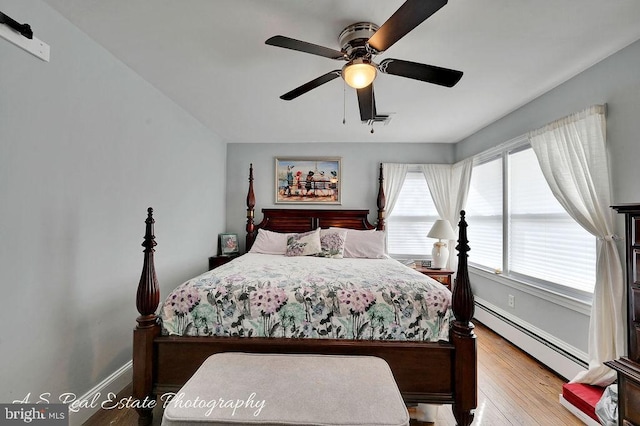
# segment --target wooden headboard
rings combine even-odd
[[[368,221],[369,210],[347,210],[301,209],[262,209],[263,217],[262,222],[256,225],[257,228],[279,232],[304,232],[319,228],[337,227],[363,230],[373,229],[377,228]]]
[[[339,227],[360,230],[368,230],[373,229],[384,230],[384,216],[385,198],[383,188],[383,177],[382,164],[380,164],[379,175],[379,184],[377,202],[378,212],[376,226],[372,225],[368,220],[369,210],[313,209],[282,209],[274,208],[262,209],[263,217],[262,221],[256,225],[254,219],[255,197],[253,191],[253,168],[251,163],[249,177],[249,187],[247,198],[246,252],[251,248],[259,229],[263,229],[278,232],[305,232],[319,228]]]

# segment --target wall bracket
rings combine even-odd
[[[0,37],[3,38],[46,62],[49,62],[50,56],[50,49],[49,45],[34,37],[30,25],[26,24],[20,24],[5,14],[0,11]]]

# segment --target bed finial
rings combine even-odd
[[[253,165],[254,164],[250,163],[249,176],[249,187],[246,200],[247,208],[246,238],[245,245],[245,251],[249,251],[252,245],[255,238],[254,210],[255,204],[255,197],[253,187]]]
[[[453,293],[453,302],[455,306],[454,314],[456,319],[454,323],[454,328],[456,323],[467,331],[474,313],[474,296],[471,290],[468,272],[468,253],[470,249],[467,236],[467,223],[465,219],[466,212],[462,209],[460,213],[458,244],[455,249],[458,251],[458,265],[456,283]]]
[[[154,248],[157,244],[155,240],[153,210],[150,206],[147,210],[148,214],[145,221],[146,225],[146,231],[142,245],[144,248],[144,258],[143,269],[137,291],[136,304],[137,309],[140,315],[137,319],[139,328],[146,328],[155,326],[156,317],[155,312],[159,303],[159,291],[154,263]]]
[[[156,243],[154,233],[154,225],[153,210],[150,206],[147,210],[148,214],[146,220],[146,230],[143,243],[144,251],[144,259],[143,268],[136,296],[136,306],[140,316],[136,319],[137,325],[134,331],[133,354],[133,376],[132,393],[133,397],[140,401],[152,396],[153,390],[153,380],[152,373],[154,362],[153,355],[153,340],[160,333],[160,329],[155,312],[159,304],[160,294],[154,264],[154,255]],[[152,409],[144,407],[136,408],[139,415],[138,425],[150,425],[152,421]]]
[[[384,183],[383,164],[384,163],[380,163],[379,170],[379,184],[377,202],[378,213],[377,224],[377,230],[385,230],[385,210],[386,200],[383,187]]]

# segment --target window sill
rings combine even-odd
[[[494,273],[490,271],[475,267],[469,265],[469,272],[503,285],[507,286],[539,298],[583,314],[587,316],[591,316],[591,302],[578,299],[551,290],[546,288],[539,287],[534,284],[513,278]]]

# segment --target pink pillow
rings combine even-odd
[[[279,255],[285,255],[287,248],[287,237],[294,234],[281,233],[260,229],[249,252],[250,253],[270,254]]]
[[[385,232],[383,231],[369,230],[356,230],[348,229],[345,240],[344,255],[345,258],[362,258],[377,259],[386,258],[386,247]]]

